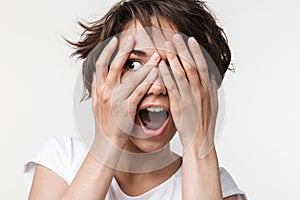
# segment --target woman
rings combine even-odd
[[[95,122],[95,137],[91,147],[87,152],[78,140],[71,138],[56,138],[50,141],[34,160],[25,165],[25,174],[30,179],[34,174],[29,199],[153,199],[185,199],[224,199],[229,200],[246,198],[243,192],[239,190],[229,174],[223,168],[219,169],[217,157],[213,142],[216,118],[218,109],[217,89],[230,63],[230,51],[223,30],[218,26],[203,2],[195,0],[130,0],[119,2],[100,20],[87,25],[80,23],[84,30],[82,40],[76,43],[71,43],[76,49],[74,54],[83,59],[83,78],[86,91],[83,99],[92,98],[92,105]],[[169,142],[178,131],[184,152],[182,157],[175,154],[169,149]]]

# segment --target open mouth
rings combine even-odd
[[[165,109],[163,107],[157,106],[152,106],[142,109],[141,108],[138,112],[138,115],[141,122],[141,125],[146,135],[150,137],[157,136],[161,135],[163,131],[167,125],[169,117],[169,112]]]

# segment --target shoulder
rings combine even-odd
[[[225,168],[221,167],[219,169],[220,176],[220,180],[222,189],[223,198],[225,198],[233,195],[237,195],[238,198],[236,199],[241,200],[247,200],[247,198],[245,194],[237,185],[233,178],[230,174]]]
[[[26,162],[24,166],[23,173],[28,190],[31,186],[36,167],[37,164],[42,165],[48,168],[57,174],[62,178],[69,184],[71,183],[83,161],[87,153],[87,149],[85,147],[81,142],[79,138],[68,137],[64,136],[54,137],[48,140],[44,145],[40,151],[31,159]]]

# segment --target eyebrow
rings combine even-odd
[[[136,55],[137,56],[147,57],[148,56],[146,52],[145,51],[137,50],[133,50],[129,53]]]

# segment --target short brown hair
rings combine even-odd
[[[82,71],[84,86],[83,100],[88,99],[91,95],[91,91],[92,75],[95,70],[95,63],[107,42],[105,42],[107,39],[122,32],[127,23],[131,21],[139,21],[143,27],[152,27],[151,17],[155,17],[159,23],[160,19],[164,19],[175,25],[179,32],[184,34],[190,37],[194,37],[199,43],[209,54],[215,63],[221,75],[221,79],[217,80],[219,86],[229,65],[231,60],[231,55],[226,36],[222,28],[218,26],[214,17],[210,12],[205,3],[205,2],[198,0],[122,0],[117,3],[99,20],[92,22],[79,22],[79,24],[84,30],[80,41],[76,42],[67,41],[76,49],[72,55],[84,60]],[[99,47],[97,46],[101,43],[103,44]]]

